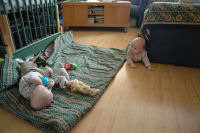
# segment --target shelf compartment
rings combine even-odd
[[[88,23],[90,24],[99,23],[103,24],[104,22],[104,6],[98,5],[100,6],[89,5],[88,8]]]

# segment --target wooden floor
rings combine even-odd
[[[103,95],[97,103],[70,132],[73,133],[200,133],[200,69],[183,67],[153,63],[152,66],[156,69],[153,72],[146,69],[143,64],[137,63],[136,69],[132,69],[125,63],[111,83]],[[116,31],[107,31],[109,30],[101,31],[74,31],[74,40],[82,43],[96,45],[108,48],[117,48],[124,49],[127,43],[137,36],[138,29],[130,28],[127,33]],[[0,133],[39,133],[43,131],[36,128],[3,109],[0,109]]]

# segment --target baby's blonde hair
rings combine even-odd
[[[137,45],[141,47],[144,47],[145,45],[145,39],[142,38],[142,37],[139,37],[135,38],[132,42],[131,40],[131,45]]]

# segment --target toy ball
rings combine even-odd
[[[68,70],[73,70],[77,69],[77,65],[75,64],[71,64],[73,63],[66,62],[64,66],[65,69]]]
[[[42,76],[44,77],[40,77],[43,84],[45,86],[50,82],[51,82],[50,78],[46,76]]]

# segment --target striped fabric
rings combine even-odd
[[[18,87],[14,87],[11,89],[4,91],[0,92],[0,106],[8,110],[46,132],[53,133],[62,133],[69,132],[70,130],[91,108],[98,100],[112,79],[116,74],[124,62],[125,60],[125,50],[112,49],[108,49],[100,47],[87,45],[78,43],[73,41],[73,37],[72,32],[69,32],[59,37],[55,41],[55,47],[54,51],[52,55],[47,61],[52,67],[55,71],[59,62],[63,63],[68,62],[77,64],[78,68],[75,70],[68,71],[70,79],[77,79],[84,82],[88,84],[93,88],[97,88],[100,89],[100,93],[94,97],[70,91],[66,89],[54,88],[53,89],[54,98],[52,104],[48,107],[40,111],[36,111],[32,110],[30,106],[28,101],[21,96],[18,91]]]
[[[0,91],[1,91],[9,87],[18,83],[19,79],[20,66],[16,61],[11,59],[7,56],[6,56],[3,62],[0,62]]]

